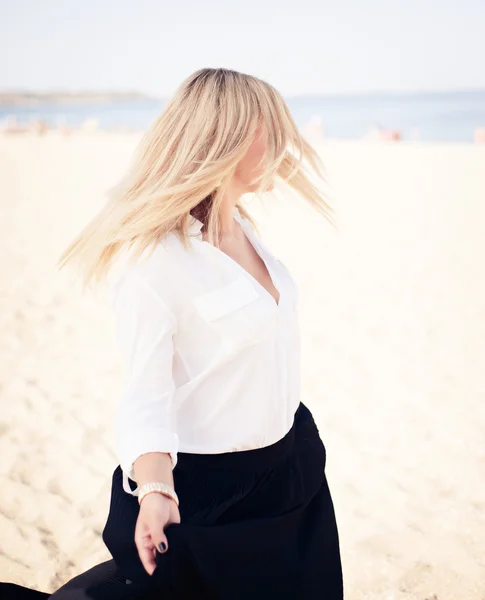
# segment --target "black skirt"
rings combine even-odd
[[[179,497],[181,523],[168,525],[165,529],[169,547],[165,554],[156,553],[156,569],[151,576],[144,570],[133,538],[139,507],[137,498],[125,493],[122,486],[122,472],[118,465],[113,474],[109,515],[101,536],[113,558],[72,579],[49,597],[58,600],[104,599],[131,600],[269,600],[343,600],[343,584],[338,532],[332,499],[325,474],[326,451],[311,413],[304,404],[300,403],[293,426],[286,436],[274,444],[263,448],[218,454],[192,454],[180,452],[173,472],[175,488]],[[21,595],[21,587],[16,585],[18,594],[7,598],[34,598]]]

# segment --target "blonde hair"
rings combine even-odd
[[[59,269],[71,262],[77,262],[85,285],[104,279],[113,261],[122,249],[134,249],[130,260],[136,260],[148,247],[154,247],[170,231],[180,236],[185,248],[189,248],[188,228],[191,216],[201,220],[210,239],[218,243],[220,229],[218,216],[225,187],[234,175],[238,162],[245,156],[259,125],[266,136],[265,168],[256,193],[262,194],[275,177],[289,185],[328,219],[333,209],[327,203],[322,193],[311,181],[304,162],[308,163],[311,172],[324,181],[324,167],[317,153],[300,134],[285,102],[276,89],[261,79],[246,74],[223,68],[205,68],[197,71],[184,80],[157,119],[144,134],[135,151],[130,168],[119,184],[108,192],[108,201],[59,258]],[[256,224],[243,206],[237,205],[239,212],[256,228]]]

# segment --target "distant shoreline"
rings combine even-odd
[[[79,92],[51,92],[39,93],[33,92],[23,93],[5,92],[0,94],[0,106],[19,107],[56,106],[74,106],[99,105],[126,102],[144,102],[163,101],[163,99],[158,97],[135,92],[119,93],[99,92],[101,93]]]
[[[128,102],[166,102],[168,97],[152,95],[138,92],[70,92],[66,91],[32,92],[18,90],[7,92],[0,92],[0,107],[73,106],[100,105]],[[390,99],[421,97],[438,97],[444,95],[485,95],[485,89],[472,88],[468,89],[448,90],[396,91],[339,92],[292,94],[283,95],[286,100],[295,102],[307,100],[351,100],[366,99],[371,100],[375,98]]]
[[[456,90],[452,92],[401,93],[393,92],[382,93],[303,95],[285,98],[297,126],[315,138],[356,139],[371,136],[385,139],[468,142],[485,140],[485,90]],[[77,129],[129,130],[144,131],[156,120],[169,102],[169,98],[130,90],[115,92],[107,90],[95,92],[53,89],[45,91],[12,89],[0,91],[0,131],[14,133],[24,132],[31,129],[40,132],[50,129],[72,130]]]

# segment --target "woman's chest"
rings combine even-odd
[[[178,324],[175,340],[176,348],[191,370],[199,371],[202,364],[208,364],[218,356],[229,357],[246,348],[276,339],[282,336],[293,323],[297,308],[297,293],[296,284],[285,266],[268,252],[262,256],[267,274],[279,297],[278,304],[264,283],[230,257],[224,259],[204,247],[181,266],[178,274],[184,280],[177,288],[181,294],[175,301]]]

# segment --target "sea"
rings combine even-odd
[[[360,139],[382,129],[398,130],[402,140],[415,140],[439,142],[473,142],[476,128],[485,128],[485,90],[418,93],[388,93],[328,95],[304,95],[285,98],[298,128],[312,123],[320,126],[325,138]],[[20,126],[42,118],[51,128],[61,124],[74,128],[80,127],[88,120],[94,120],[100,129],[108,130],[121,128],[138,131],[146,130],[164,108],[167,100],[161,99],[138,100],[121,102],[117,101],[100,104],[72,105],[42,105],[27,107],[0,106],[0,121],[5,122],[13,117]]]

